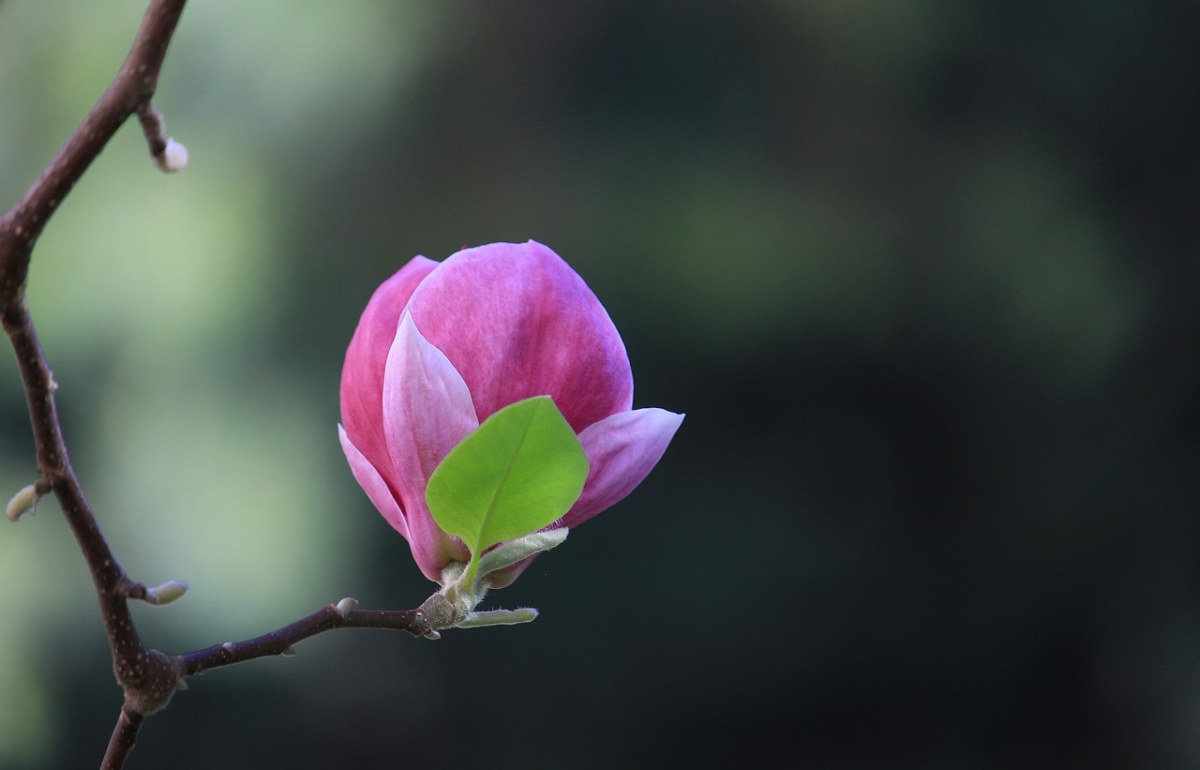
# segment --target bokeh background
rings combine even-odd
[[[163,73],[159,103],[193,163],[170,178],[153,171],[136,127],[123,129],[59,212],[35,253],[29,299],[60,386],[59,401],[76,468],[116,552],[136,580],[188,579],[193,591],[171,608],[134,608],[146,640],[170,652],[254,636],[349,594],[371,608],[415,607],[432,589],[351,478],[335,438],[343,350],[370,291],[415,253],[441,259],[464,245],[535,238],[554,247],[587,279],[623,332],[637,378],[636,402],[689,413],[661,466],[629,499],[589,524],[492,600],[544,611],[533,626],[449,633],[437,644],[381,632],[334,632],[303,643],[294,659],[262,661],[200,677],[144,729],[130,768],[526,767],[1101,768],[1200,767],[1200,271],[1198,266],[1200,7],[1190,0],[1073,3],[1066,0],[524,1],[359,2],[203,0],[188,7]],[[33,518],[0,527],[0,768],[96,767],[120,704],[88,576],[52,499]],[[77,123],[119,65],[144,7],[140,0],[3,0],[0,12],[0,200],[11,205]],[[0,355],[0,491],[6,496],[34,479],[31,439],[14,363]]]

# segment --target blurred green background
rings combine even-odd
[[[116,552],[135,580],[188,579],[193,591],[171,608],[134,608],[147,642],[173,652],[254,636],[349,594],[371,608],[415,607],[432,589],[351,478],[336,440],[340,357],[371,290],[415,253],[441,259],[464,245],[535,238],[558,250],[595,289],[624,335],[637,379],[636,403],[689,413],[661,466],[642,487],[489,600],[544,611],[533,626],[449,633],[437,644],[388,633],[334,632],[303,643],[294,659],[262,661],[199,678],[144,729],[130,768],[526,767],[1108,768],[1200,766],[1200,263],[1198,259],[1200,7],[1192,1],[914,0],[357,2],[203,0],[187,8],[164,71],[158,103],[193,162],[170,178],[153,170],[136,127],[123,129],[61,209],[35,252],[29,299],[60,386],[59,402],[75,466]],[[89,579],[53,500],[34,517],[0,532],[0,768],[96,767],[120,704]],[[11,206],[83,115],[120,64],[144,6],[140,0],[4,0],[0,15],[0,201]],[[12,355],[0,355],[0,491],[7,496],[35,478],[28,422]]]

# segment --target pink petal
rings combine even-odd
[[[343,426],[339,424],[338,428],[339,438],[353,475],[372,503],[388,522],[407,539],[409,536],[404,514],[391,491],[376,468],[366,459],[349,438]]]
[[[386,481],[391,482],[390,459],[384,434],[382,395],[385,363],[394,339],[402,310],[417,286],[439,264],[419,256],[410,261],[376,290],[364,311],[347,350],[340,388],[342,420],[347,434],[363,456],[373,465]]]
[[[590,463],[589,475],[580,498],[563,518],[562,523],[573,528],[623,499],[642,482],[661,458],[685,416],[656,408],[648,408],[615,414],[588,427],[578,436]]]
[[[581,278],[552,250],[534,241],[523,244],[496,244],[463,250],[451,256],[413,293],[408,309],[427,339],[447,356],[467,383],[480,421],[513,402],[540,394],[550,394],[576,432],[612,414],[629,410],[632,403],[632,378],[624,345],[608,314]]]
[[[429,512],[425,500],[425,490],[429,477],[452,448],[479,425],[466,383],[444,354],[422,336],[410,315],[404,314],[387,358],[383,387],[383,426],[394,472],[393,484],[399,492],[405,510],[410,542],[415,557],[423,572],[434,580],[439,579],[441,570],[451,559],[467,561],[468,553],[462,544],[441,531]]]

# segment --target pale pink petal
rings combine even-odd
[[[432,518],[425,501],[425,490],[429,477],[451,449],[479,424],[466,383],[446,357],[423,337],[409,314],[402,318],[387,360],[383,392],[383,425],[394,473],[393,483],[399,492],[405,511],[414,556],[424,573],[436,580],[445,564],[452,559],[467,561],[467,552],[461,543],[442,532]]]
[[[612,414],[629,410],[632,403],[632,378],[624,345],[608,314],[581,278],[552,250],[534,241],[522,244],[494,244],[460,251],[447,259],[414,291],[408,309],[427,340],[445,354],[467,383],[480,421],[513,402],[541,394],[550,394],[576,432]]]
[[[364,457],[391,483],[390,460],[384,435],[382,394],[385,365],[403,308],[418,285],[439,264],[419,256],[410,261],[375,291],[364,311],[347,350],[340,387],[342,420],[347,434]]]
[[[388,522],[407,539],[409,536],[404,514],[391,491],[376,468],[366,459],[349,438],[343,426],[339,424],[338,429],[339,438],[353,475],[372,503]]]
[[[578,436],[590,463],[590,471],[581,496],[562,520],[562,524],[573,528],[623,499],[642,482],[661,458],[685,416],[656,408],[646,408],[613,415],[587,428]]]

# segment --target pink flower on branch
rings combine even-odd
[[[632,409],[632,375],[623,343],[607,313],[583,280],[552,250],[533,241],[523,244],[495,244],[462,250],[440,263],[417,256],[378,288],[369,302],[348,348],[341,383],[341,442],[354,476],[385,519],[408,540],[417,565],[429,579],[440,582],[447,566],[471,558],[463,542],[439,528],[425,500],[428,481],[447,454],[491,415],[505,407],[533,396],[548,395],[576,434],[590,465],[581,495],[554,526],[573,528],[620,501],[647,476],[664,452],[684,416],[656,408]],[[510,584],[528,561],[492,575],[491,588]]]

